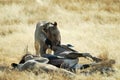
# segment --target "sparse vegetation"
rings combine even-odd
[[[64,44],[70,43],[76,47],[74,48],[81,52],[88,52],[92,54],[92,55],[99,56],[104,59],[109,59],[107,58],[115,59],[116,61],[115,67],[116,71],[116,73],[115,73],[110,76],[109,77],[104,75],[96,74],[90,76],[86,76],[79,74],[76,78],[75,80],[120,80],[120,57],[119,59],[120,53],[120,35],[119,37],[120,31],[120,0],[0,0],[0,58],[0,65],[4,67],[5,66],[10,66],[11,62],[15,62],[17,63],[20,59],[23,54],[24,56],[24,49],[28,44],[29,50],[30,52],[35,53],[34,46],[34,32],[36,24],[39,21],[45,20],[58,22],[58,24],[62,37],[62,43],[66,43]],[[55,73],[51,74],[44,73],[40,74],[37,77],[34,73],[30,72],[23,72],[13,71],[9,69],[12,67],[9,67],[3,71],[1,71],[3,68],[0,67],[0,76],[0,80],[23,80],[21,79],[28,80],[38,80],[42,79],[47,80],[69,80],[69,78],[65,76],[59,75]],[[85,63],[89,62],[89,61],[81,59],[80,63]]]

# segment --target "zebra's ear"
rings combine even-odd
[[[54,26],[56,27],[57,26],[57,22],[54,22]]]

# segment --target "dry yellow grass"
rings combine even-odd
[[[119,59],[120,53],[120,21],[120,0],[0,0],[0,65],[4,65],[9,66],[13,62],[18,62],[23,54],[24,54],[24,48],[28,45],[30,52],[34,53],[35,52],[34,47],[34,34],[35,26],[38,21],[46,20],[51,21],[57,21],[62,37],[62,43],[66,44],[69,43],[73,44],[78,51],[83,52],[89,52],[93,55],[102,57],[107,58],[111,58],[116,60],[115,68],[117,71],[116,73],[109,77],[97,74],[96,74],[89,76],[80,75],[76,76],[76,80],[120,80],[120,57]],[[0,80],[15,80],[13,79],[20,80],[41,80],[39,79],[46,80],[67,80],[70,78],[59,76],[57,75],[59,74],[41,74],[37,76],[32,73],[6,70],[4,72],[0,71]]]

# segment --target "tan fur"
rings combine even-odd
[[[54,23],[42,21],[43,22],[38,22],[36,26],[35,35],[35,40],[34,44],[36,53],[36,55],[39,55],[46,54],[46,50],[51,48],[45,44],[45,41],[47,37],[50,41],[51,39],[52,45],[56,45],[60,44],[61,40],[60,32],[59,31],[57,27],[57,23],[56,22]],[[50,50],[48,50],[49,52],[47,53],[50,53]]]
[[[35,41],[34,45],[35,44],[36,55],[39,55],[40,50],[40,46],[38,41]]]

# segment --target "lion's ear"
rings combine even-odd
[[[54,26],[57,26],[57,22],[54,22]]]

